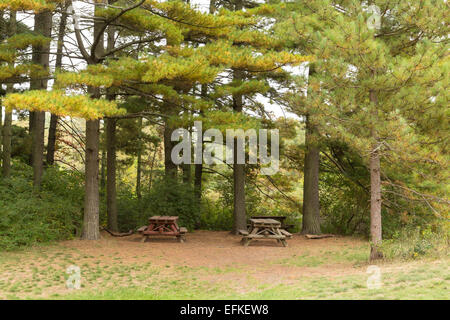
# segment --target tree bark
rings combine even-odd
[[[305,141],[306,148],[304,164],[304,176],[303,199],[303,204],[302,234],[312,234],[317,235],[321,233],[320,224],[319,193],[319,160],[320,154],[316,139],[314,127],[310,124],[309,116],[306,116]]]
[[[62,67],[62,53],[64,37],[66,29],[67,19],[68,15],[67,10],[67,4],[61,6],[62,11],[58,31],[57,48],[55,66],[55,70],[61,71]],[[47,165],[53,165],[54,161],[56,141],[56,136],[58,120],[58,115],[51,114],[47,145],[47,149],[46,160]]]
[[[99,227],[99,131],[100,129],[99,120],[86,120],[86,135],[85,178],[85,206],[84,211],[82,239],[89,240],[97,240],[100,238]],[[94,31],[93,33],[94,39],[99,39],[98,43],[95,48],[91,48],[91,55],[89,63],[97,63],[97,57],[100,57],[104,51],[104,35],[100,33],[103,23],[101,20],[94,20]],[[90,87],[89,90],[92,98],[97,99],[101,97],[100,89]],[[102,8],[106,1],[101,1],[95,8],[94,15],[98,16],[98,10]]]
[[[382,225],[381,206],[382,202],[381,191],[381,170],[379,149],[378,136],[375,128],[373,124],[372,129],[372,137],[374,141],[371,149],[369,166],[370,172],[370,181],[371,185],[370,192],[371,197],[370,202],[370,225],[371,247],[370,260],[376,260],[383,257],[380,246],[382,241]],[[377,93],[372,89],[370,92],[370,99],[374,108],[373,117],[373,121],[376,121],[376,108],[378,101]]]
[[[142,168],[141,170],[142,164],[142,124],[143,120],[141,116],[138,120],[138,125],[139,135],[138,139],[139,139],[138,143],[137,158],[137,162],[136,183],[136,194],[139,200],[141,197],[141,174]]]
[[[12,112],[5,112],[5,116],[4,120],[2,140],[3,147],[2,160],[2,173],[3,177],[8,178],[11,173],[11,147],[12,125]]]
[[[45,112],[41,111],[36,111],[34,114],[32,126],[32,155],[33,177],[33,185],[37,190],[41,187],[44,159],[44,154]],[[50,10],[46,10],[35,14],[34,25],[34,31],[46,37],[51,37],[52,21],[52,14]],[[33,46],[32,62],[40,65],[45,69],[49,70],[49,55],[50,43],[43,45]],[[48,82],[47,79],[33,79],[30,83],[30,90],[46,90]]]
[[[203,164],[201,163],[199,164],[194,164],[194,189],[197,208],[201,208],[202,188],[202,184]],[[206,99],[207,95],[207,86],[208,85],[204,84],[201,87],[201,97]],[[210,3],[210,13],[212,13],[215,11],[211,11],[211,6],[215,3],[211,0]],[[203,151],[203,144],[201,147],[202,153]],[[203,135],[203,130],[202,132],[197,133]],[[204,112],[200,111],[200,115],[204,114],[202,113]]]
[[[48,136],[47,147],[46,161],[47,165],[52,165],[54,164],[56,145],[56,136],[58,120],[58,116],[51,114],[49,130]]]
[[[38,111],[40,112],[35,112],[34,121],[34,125],[32,133],[32,146],[33,154],[32,158],[33,174],[33,185],[36,190],[39,190],[41,185],[43,172],[43,160],[44,144],[45,122],[45,112]]]
[[[106,120],[106,133],[107,155],[107,221],[108,229],[117,232],[118,230],[117,206],[116,177],[116,119],[111,118]]]
[[[232,233],[239,234],[239,230],[245,230],[247,227],[247,223],[245,203],[245,164],[237,164],[237,140],[235,137],[234,142],[234,149],[233,178],[233,192],[234,198],[233,203],[234,207],[233,214],[233,226]],[[233,95],[233,110],[236,112],[242,112],[243,104],[243,95]],[[242,71],[234,71],[234,79],[242,79]]]
[[[11,147],[12,125],[12,112],[8,112],[7,113],[5,109],[5,115],[3,127],[2,140],[3,149],[2,156],[2,173],[3,177],[8,178],[11,173]],[[8,28],[8,35],[13,36],[16,32],[17,25],[16,12],[11,10],[10,14],[10,18]],[[13,90],[13,84],[8,84],[6,89],[7,93],[12,92]]]
[[[234,153],[233,176],[233,192],[234,200],[233,221],[232,234],[239,234],[239,230],[246,230],[247,226],[246,210],[245,205],[245,164],[237,164],[237,140],[235,137],[234,144]],[[238,113],[242,112],[243,104],[243,95],[233,95],[233,110]],[[237,80],[243,80],[243,72],[235,69],[233,73],[233,78]],[[243,7],[243,0],[237,0],[235,3],[235,11],[241,10]],[[214,10],[215,6],[214,4],[210,5],[210,10]]]
[[[83,226],[82,239],[89,240],[96,240],[100,238],[99,229],[99,178],[98,180],[99,172],[99,120],[86,120],[86,142],[85,175],[85,192],[84,213]]]

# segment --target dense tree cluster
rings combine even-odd
[[[138,227],[119,215],[132,199],[143,216],[153,210],[180,215],[194,227],[230,228],[234,233],[246,228],[247,217],[256,213],[288,213],[304,234],[320,234],[324,228],[337,232],[360,232],[370,235],[373,259],[381,257],[382,221],[389,228],[397,228],[411,216],[418,217],[427,223],[445,223],[448,206],[448,80],[448,4],[444,1],[276,1],[210,0],[206,11],[187,1],[126,0],[0,0],[0,82],[5,93],[2,99],[2,172],[4,181],[11,178],[15,160],[13,139],[17,139],[13,123],[13,112],[20,121],[28,120],[28,146],[21,151],[21,159],[33,168],[33,192],[36,197],[43,191],[43,174],[52,167],[83,173],[85,187],[81,238],[92,240],[99,239],[101,225],[113,231]],[[280,132],[280,171],[272,176],[261,175],[261,164],[174,164],[170,156],[175,143],[170,138],[174,129],[182,127],[194,134],[194,121],[203,121],[203,131],[209,128],[277,128]],[[204,214],[211,201],[223,209],[223,217],[210,224]],[[273,113],[274,105],[298,116],[294,118],[276,118]],[[225,208],[232,208],[232,214],[225,216]],[[204,141],[201,148],[208,148],[208,141]]]

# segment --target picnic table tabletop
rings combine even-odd
[[[251,218],[250,221],[253,227],[254,226],[262,226],[260,227],[266,226],[275,227],[279,227],[281,226],[281,222],[277,220],[269,218],[260,218],[254,219],[256,218]]]
[[[153,216],[149,218],[149,222],[158,223],[173,223],[177,221],[179,217],[177,216]]]
[[[288,217],[284,216],[251,216],[251,219],[271,219],[280,220],[278,221],[282,222]]]

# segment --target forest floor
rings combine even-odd
[[[29,248],[14,252],[0,252],[0,299],[310,299],[450,299],[450,259],[446,257],[436,260],[427,259],[378,263],[381,279],[381,287],[377,289],[368,288],[367,281],[378,275],[369,266],[368,259],[369,249],[367,241],[348,237],[341,237],[316,240],[309,240],[298,234],[288,241],[288,247],[284,248],[275,241],[256,241],[244,248],[240,243],[240,237],[232,235],[227,232],[198,231],[188,234],[186,243],[178,243],[175,239],[167,238],[161,239],[153,238],[142,244],[138,235],[116,238],[102,233],[102,240],[94,241],[73,240]],[[81,289],[68,289],[65,284],[69,276],[66,269],[71,265],[79,266],[81,273]]]

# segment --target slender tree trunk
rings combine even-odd
[[[62,10],[58,32],[57,49],[55,65],[55,70],[61,71],[62,67],[62,54],[64,38],[65,33],[66,29],[67,19],[68,14],[67,11],[67,4],[61,6],[61,10]],[[58,119],[58,115],[51,114],[47,145],[47,150],[46,159],[47,165],[53,165],[54,161],[56,145],[56,138]]]
[[[8,178],[11,173],[11,148],[12,126],[12,112],[8,112],[7,113],[5,109],[5,117],[3,127],[2,142],[3,146],[2,159],[2,173],[3,177]],[[8,34],[11,38],[16,32],[17,25],[16,16],[16,12],[11,10],[10,15],[8,30]],[[7,93],[12,92],[13,90],[13,84],[8,84],[6,89]]]
[[[202,184],[203,164],[201,163],[199,164],[195,164],[194,167],[194,189],[197,208],[201,208],[202,188]],[[201,87],[201,97],[205,99],[207,96],[207,86],[208,85],[204,84]],[[215,11],[212,11],[211,6],[213,6],[215,0],[211,0],[210,3],[210,13],[212,13]],[[203,135],[203,130],[202,132],[198,132],[199,135]],[[203,151],[203,144],[201,147],[202,153]],[[200,111],[200,115],[202,115],[202,111]]]
[[[85,202],[83,226],[82,239],[89,240],[97,240],[100,238],[99,227],[99,152],[100,120],[86,120],[86,145],[85,168]],[[97,46],[93,48],[94,54],[97,57],[101,56],[104,51],[104,37],[101,33]],[[100,33],[103,22],[100,20],[95,20],[93,35],[95,40]],[[97,99],[101,97],[100,89],[90,87],[89,91],[93,99]],[[98,4],[95,8],[94,15],[97,16],[99,10],[106,1],[96,3]],[[96,58],[92,56],[94,62],[95,64]]]
[[[10,176],[11,172],[11,147],[12,125],[12,112],[5,112],[5,116],[3,128],[3,132],[2,139],[3,137],[2,145],[3,143],[2,164],[2,175],[6,178]]]
[[[141,197],[141,174],[142,168],[141,170],[142,164],[142,125],[143,119],[139,117],[138,121],[138,125],[139,135],[138,139],[139,139],[138,143],[137,158],[137,163],[136,184],[136,194],[139,200]]]
[[[314,128],[311,124],[308,116],[306,116],[305,140],[306,150],[305,154],[304,173],[303,204],[303,210],[302,229],[301,234],[321,234],[320,223],[319,200],[319,158],[320,154],[316,139],[317,139]]]
[[[40,187],[42,179],[44,159],[44,151],[45,117],[45,112],[41,111],[36,111],[34,114],[32,128],[32,155],[33,177],[33,186],[38,190]],[[46,37],[51,37],[52,21],[52,14],[50,10],[46,10],[35,14],[35,19],[34,31]],[[32,59],[34,63],[39,64],[45,69],[49,70],[49,54],[50,44],[34,46],[33,49]],[[35,90],[47,90],[47,79],[33,79],[30,83],[30,89]]]
[[[245,230],[247,227],[245,203],[245,164],[237,164],[237,138],[234,141],[234,153],[233,176],[233,191],[234,199],[233,222],[232,233],[239,234],[239,230]],[[238,113],[242,112],[243,104],[243,95],[233,95],[233,110]],[[234,70],[233,79],[239,80],[243,79],[243,71]],[[243,0],[235,0],[235,11],[241,10],[243,7]],[[214,10],[215,4],[210,4],[210,10]]]
[[[239,234],[239,230],[246,230],[247,226],[246,210],[245,205],[245,164],[237,164],[237,140],[235,137],[234,144],[234,153],[233,176],[233,180],[234,208],[233,215],[234,213],[233,226],[232,233]],[[234,95],[233,98],[233,108],[235,112],[242,112],[243,102],[243,95]],[[235,79],[242,79],[242,73],[239,71],[235,71],[234,76]]]
[[[46,161],[47,165],[52,165],[54,164],[56,145],[56,136],[58,120],[58,116],[51,114],[49,130],[48,136],[47,147]]]
[[[32,133],[32,141],[33,155],[32,159],[33,173],[33,185],[35,189],[39,190],[41,185],[43,172],[43,160],[44,144],[45,122],[45,112],[38,111],[40,112],[35,112],[34,121],[34,125]]]
[[[99,120],[86,120],[86,141],[85,174],[85,197],[82,239],[89,240],[96,240],[100,238],[99,229],[99,156]]]
[[[118,232],[117,204],[116,181],[116,119],[111,118],[106,120],[106,127],[107,161],[107,219],[108,229]]]
[[[369,163],[371,185],[370,192],[371,196],[370,205],[370,224],[371,246],[370,260],[375,260],[383,257],[380,246],[382,241],[382,225],[381,206],[382,202],[381,189],[381,170],[379,150],[378,149],[379,145],[377,141],[379,137],[373,125],[372,130],[372,137],[374,141],[370,155],[370,165]],[[370,90],[370,100],[375,107],[378,103],[378,99],[377,94],[374,90]],[[373,116],[374,121],[376,121],[376,109]]]
[[[157,144],[154,144],[154,149],[151,161],[149,177],[149,185],[148,190],[150,191],[152,187],[154,166],[155,162],[155,160],[158,148]]]

